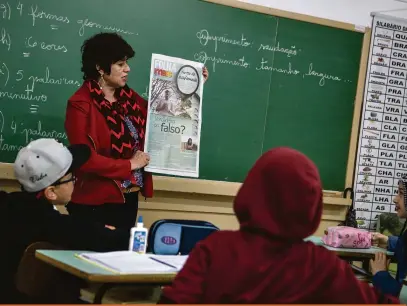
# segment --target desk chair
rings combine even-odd
[[[182,219],[159,219],[151,224],[148,235],[147,252],[159,255],[188,255],[198,242],[205,239],[214,232],[219,230],[219,228],[210,222],[202,220]]]
[[[31,301],[35,303],[78,303],[80,288],[85,286],[85,282],[77,278],[47,264],[35,258],[35,253],[37,249],[61,250],[62,248],[46,242],[36,242],[27,247],[19,264],[17,272],[15,276],[15,283],[18,291],[26,296]]]

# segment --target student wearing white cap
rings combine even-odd
[[[64,205],[70,201],[75,182],[74,172],[82,166],[88,159],[90,155],[90,149],[86,144],[67,147],[53,139],[39,139],[33,141],[19,152],[14,164],[15,176],[20,183],[23,191],[10,193],[0,192],[0,233],[3,246],[0,257],[0,278],[2,282],[0,299],[4,300],[8,294],[9,300],[4,302],[13,302],[13,297],[18,296],[13,280],[19,262],[27,246],[38,241],[48,242],[64,248],[83,250],[103,251],[124,250],[128,248],[129,236],[127,231],[107,229],[105,224],[94,223],[68,215],[59,213],[53,206]]]
[[[75,145],[68,148],[53,139],[43,138],[34,141],[20,151],[17,156],[14,165],[15,176],[21,185],[23,190],[30,193],[38,193],[38,197],[44,196],[49,202],[55,205],[64,205],[69,202],[74,188],[75,178],[73,171],[80,168],[88,159],[90,155],[90,150],[87,145]]]

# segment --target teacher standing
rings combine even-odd
[[[127,229],[134,227],[137,217],[139,191],[145,198],[153,196],[153,183],[151,173],[144,171],[144,167],[149,163],[149,155],[143,152],[148,103],[132,89],[126,85],[130,69],[128,62],[135,54],[134,50],[122,37],[115,33],[101,33],[95,35],[84,42],[81,49],[82,55],[82,69],[84,82],[68,101],[66,113],[65,128],[70,144],[86,143],[93,149],[90,159],[77,174],[77,180],[71,202],[66,206],[69,214],[105,224]],[[208,72],[204,68],[204,79],[208,78]]]

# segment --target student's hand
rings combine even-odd
[[[105,225],[105,228],[107,228],[111,230],[115,230],[117,228],[113,227],[115,226]]]
[[[131,170],[140,169],[145,167],[149,163],[150,159],[149,155],[146,153],[141,151],[137,151],[130,160],[131,164]]]
[[[387,236],[377,232],[372,234],[372,246],[375,246],[386,249],[388,244],[388,236]]]
[[[375,254],[375,258],[373,261],[371,258],[370,263],[371,274],[372,273],[374,275],[379,272],[382,271],[387,271],[390,263],[390,259],[387,259],[387,257],[385,253],[378,252],[376,253]]]
[[[204,79],[204,83],[206,82],[209,77],[209,73],[206,67],[204,67],[202,72]]]

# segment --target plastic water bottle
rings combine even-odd
[[[129,250],[140,254],[144,254],[146,253],[147,243],[148,229],[144,228],[142,216],[139,216],[135,227],[131,228],[130,235],[130,237]]]

